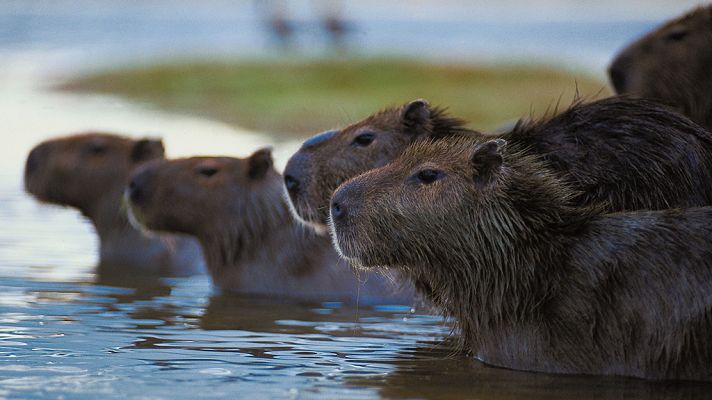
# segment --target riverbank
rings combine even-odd
[[[587,74],[554,69],[550,67],[507,64],[436,63],[402,59],[349,58],[344,60],[331,59],[295,61],[269,60],[161,64],[100,72],[76,78],[60,86],[61,90],[118,95],[134,101],[166,110],[218,120],[231,125],[268,133],[280,138],[300,137],[354,121],[387,105],[399,104],[415,98],[427,98],[432,104],[448,106],[453,113],[467,120],[473,128],[487,130],[524,116],[539,116],[557,104],[568,105],[577,94],[594,99],[609,94],[606,83]]]

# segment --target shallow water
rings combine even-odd
[[[382,398],[583,399],[708,399],[712,393],[712,386],[691,383],[667,384],[617,378],[568,377],[518,372],[488,367],[470,358],[454,355],[447,339],[451,326],[440,318],[402,305],[347,308],[337,303],[290,304],[260,299],[213,295],[207,277],[163,278],[135,274],[99,273],[93,268],[95,243],[90,229],[74,211],[37,204],[20,192],[12,177],[3,174],[0,180],[0,220],[4,224],[0,234],[0,398],[83,398],[192,399],[197,397],[304,398]]]

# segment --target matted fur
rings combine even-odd
[[[99,132],[88,132],[44,141],[33,148],[27,158],[24,178],[26,190],[39,200],[53,204],[75,208],[91,221],[100,239],[100,266],[103,272],[117,271],[132,268],[168,274],[187,275],[202,272],[205,267],[199,245],[193,238],[171,235],[147,237],[129,223],[122,202],[123,192],[131,172],[145,161],[164,157],[163,143],[158,139],[133,139],[114,134]]]
[[[688,116],[708,130],[712,131],[712,57],[712,4],[696,8],[682,16],[675,18],[637,40],[621,51],[614,60],[609,68],[609,76],[614,87],[618,93],[626,93],[660,101],[673,107]]]
[[[541,372],[631,376],[654,379],[712,380],[712,296],[712,207],[604,214],[601,209],[578,207],[574,200],[580,196],[540,159],[516,143],[495,147],[488,159],[481,156],[482,141],[470,138],[453,138],[414,144],[390,165],[372,170],[342,184],[332,197],[342,213],[330,226],[340,252],[355,265],[367,268],[391,268],[427,285],[430,300],[458,322],[464,348],[485,362],[503,367]],[[417,178],[422,170],[439,170],[440,178],[427,185]]]
[[[500,137],[548,160],[557,175],[565,177],[579,193],[575,200],[578,205],[605,203],[610,211],[696,206],[712,204],[712,136],[688,119],[651,101],[621,97],[613,97],[588,103],[578,101],[559,114],[534,121],[523,121],[508,132],[490,136],[467,129],[461,120],[451,117],[441,108],[430,108],[424,101],[415,101],[400,107],[383,110],[343,129],[330,132],[319,140],[309,139],[288,163],[284,173],[299,181],[300,187],[289,194],[296,215],[311,225],[323,228],[327,222],[329,198],[339,184],[366,171],[387,164],[403,152],[408,145],[424,139],[435,140],[460,136],[477,138]],[[358,146],[354,140],[365,132],[370,133],[376,138],[367,146]]]

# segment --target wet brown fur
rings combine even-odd
[[[165,156],[162,141],[155,139],[133,139],[114,134],[99,132],[88,132],[47,140],[34,147],[28,156],[25,169],[25,187],[28,192],[41,201],[77,209],[92,222],[100,239],[100,266],[108,272],[113,269],[126,268],[137,268],[154,272],[185,275],[202,271],[204,264],[198,243],[192,238],[167,235],[149,238],[129,224],[122,202],[124,188],[132,171],[144,162]]]
[[[492,137],[501,137],[547,159],[558,174],[566,177],[579,193],[576,202],[580,205],[606,203],[609,211],[615,211],[709,205],[712,201],[712,136],[686,118],[650,101],[620,97],[612,97],[589,103],[577,102],[560,114],[535,121],[522,121],[509,131]],[[343,182],[366,171],[384,165],[395,158],[410,144],[423,139],[437,139],[461,136],[478,138],[486,135],[465,128],[463,121],[449,116],[442,108],[430,108],[425,102],[415,101],[397,108],[386,109],[343,129],[329,132],[308,140],[289,161],[284,176],[293,176],[301,185],[289,193],[294,213],[309,224],[323,230],[328,216],[328,202],[334,189]],[[354,140],[365,132],[373,134],[375,138],[369,146],[358,146]]]
[[[712,131],[712,57],[712,4],[696,8],[682,16],[667,22],[660,27],[642,37],[621,51],[609,68],[609,75],[617,93],[626,93],[656,100],[669,105],[683,113],[710,131]]]
[[[516,143],[506,144],[469,138],[453,138],[415,144],[390,165],[370,171],[340,185],[332,199],[341,212],[330,224],[339,251],[355,265],[367,268],[383,267],[396,270],[428,285],[430,299],[459,324],[464,347],[484,362],[503,367],[541,372],[630,376],[653,379],[712,380],[712,341],[708,335],[712,327],[712,281],[712,207],[604,214],[600,208],[580,207],[574,200],[580,196],[549,167],[547,162]],[[420,177],[423,170],[439,171],[438,179],[427,185]]]
[[[413,290],[397,287],[385,277],[367,273],[356,273],[338,257],[328,239],[315,234],[292,219],[282,192],[282,177],[272,166],[271,153],[267,150],[261,150],[244,159],[225,157],[196,157],[184,159],[154,161],[141,168],[133,177],[129,194],[131,211],[137,220],[150,230],[182,233],[196,236],[202,245],[213,282],[219,288],[225,291],[246,294],[313,301],[345,301],[351,303],[412,303]]]

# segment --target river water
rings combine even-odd
[[[157,1],[135,2],[121,11],[113,2],[97,1],[98,8],[78,7],[73,14],[52,9],[50,1],[7,2],[0,4],[0,145],[0,398],[88,398],[183,399],[231,397],[244,398],[328,398],[629,399],[709,399],[712,395],[711,386],[689,383],[655,383],[623,378],[567,377],[519,372],[488,367],[474,360],[454,355],[449,340],[451,325],[439,317],[406,304],[350,307],[338,303],[292,304],[214,294],[206,276],[183,278],[140,276],[104,276],[95,272],[97,242],[89,224],[75,211],[37,203],[22,191],[21,175],[24,158],[31,146],[46,137],[89,129],[111,130],[136,136],[146,134],[163,135],[169,156],[200,154],[247,155],[259,146],[274,145],[277,164],[280,168],[299,143],[279,141],[266,136],[190,116],[167,113],[111,97],[52,92],[46,88],[62,75],[114,62],[147,62],[149,53],[195,56],[207,41],[238,18],[258,36],[255,20],[227,16],[202,29],[199,18],[190,26],[184,14],[146,14],[146,7],[156,7]],[[619,19],[608,25],[592,20],[582,22],[578,40],[565,35],[572,25],[561,21],[558,28],[528,19],[523,30],[491,23],[494,36],[510,29],[524,39],[541,27],[547,32],[533,48],[547,49],[564,61],[577,46],[546,44],[546,37],[562,37],[561,42],[587,45],[581,57],[598,66],[627,36],[652,26],[655,20],[626,22]],[[364,23],[362,46],[377,53],[389,50],[385,37],[408,44],[400,50],[417,52],[415,41],[429,39],[412,21],[391,22],[376,19]],[[448,51],[452,59],[478,48],[480,40],[462,22],[446,23],[454,17],[441,11],[426,27],[445,27],[454,44]],[[154,29],[141,33],[134,29],[146,21],[163,21],[163,30],[188,41],[182,48]],[[218,36],[210,54],[235,55],[225,45],[231,36]],[[248,51],[260,52],[254,37],[234,41]],[[510,51],[519,39],[515,36],[505,40]],[[482,51],[482,57],[497,57],[497,50]],[[212,1],[218,8],[213,15],[229,2]],[[528,45],[519,47],[522,52],[533,51]],[[64,1],[79,6],[90,3]],[[376,8],[379,2],[364,2]]]

